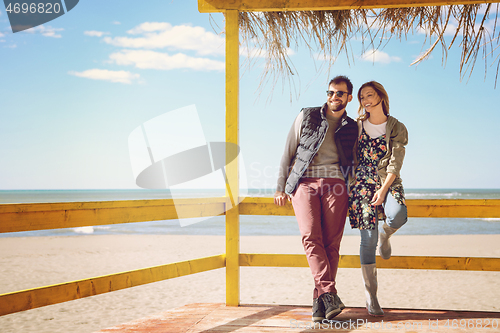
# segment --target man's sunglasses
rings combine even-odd
[[[348,92],[340,91],[333,91],[329,90],[326,92],[328,97],[332,97],[334,94],[341,99],[344,94],[350,95],[349,94]]]

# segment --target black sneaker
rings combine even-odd
[[[322,322],[325,318],[325,308],[323,302],[319,299],[314,297],[313,301],[312,314],[312,318],[313,322]]]
[[[324,305],[325,311],[325,316],[327,320],[330,320],[339,314],[343,310],[339,307],[342,305],[345,309],[344,303],[343,305],[342,303],[336,294],[330,293],[325,293],[320,296],[320,298]]]
[[[335,301],[341,310],[345,309],[345,306],[337,294],[333,294],[333,295],[335,299]]]

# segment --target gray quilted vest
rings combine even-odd
[[[289,175],[286,182],[285,191],[288,195],[294,192],[299,180],[302,176],[322,144],[328,129],[328,121],[321,111],[321,107],[315,107],[313,108],[306,108],[302,109],[303,115],[301,134],[295,157],[293,161]]]
[[[321,112],[322,107],[303,108],[300,112],[304,112],[299,143],[294,159],[289,167],[290,171],[286,182],[285,191],[287,194],[291,194],[295,191],[300,179],[313,159],[324,140],[329,126],[325,115]],[[352,151],[358,132],[356,122],[344,114],[342,121],[339,127],[336,131],[336,136],[335,140],[340,160],[340,168],[346,179],[349,171],[353,164],[352,157]]]

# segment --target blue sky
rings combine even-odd
[[[0,9],[0,189],[119,189],[136,188],[128,147],[128,136],[140,125],[167,112],[191,105],[196,106],[206,141],[224,141],[224,36],[219,34],[224,25],[222,14],[200,14],[195,0],[175,1],[85,0],[64,16],[28,31],[12,34],[4,6]],[[349,63],[341,56],[329,72],[315,70],[323,63],[303,47],[293,51],[291,58],[298,71],[297,85],[300,96],[291,100],[288,86],[276,85],[271,102],[267,100],[271,86],[266,86],[261,96],[257,94],[262,66],[259,61],[250,69],[241,68],[240,95],[240,145],[245,164],[245,177],[250,188],[273,188],[286,136],[295,117],[302,107],[322,105],[326,100],[325,90],[329,79],[338,74],[349,75],[356,89],[365,81],[376,80],[383,84],[390,95],[391,114],[405,123],[409,131],[409,142],[402,172],[403,184],[408,188],[500,188],[500,178],[494,175],[500,161],[497,139],[500,117],[497,104],[499,90],[494,88],[495,67],[489,67],[485,79],[483,62],[480,58],[470,79],[460,80],[458,44],[450,50],[446,66],[442,65],[440,48],[430,58],[417,66],[409,66],[423,50],[424,34],[416,33],[404,41],[393,40],[374,57],[362,57],[360,41],[353,40],[354,60]],[[356,117],[357,100],[347,106],[349,116]]]

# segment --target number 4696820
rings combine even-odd
[[[26,13],[36,14],[34,13],[43,14],[48,14],[59,13],[61,10],[61,5],[58,3],[30,3],[32,4],[24,3],[9,3],[6,8],[6,12],[18,14],[19,13],[28,14]]]

